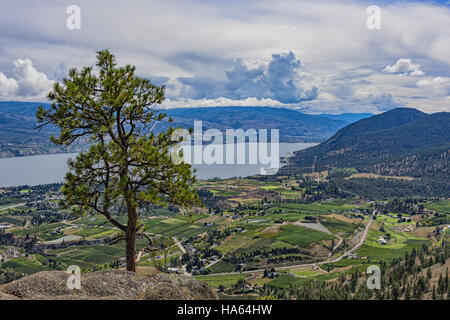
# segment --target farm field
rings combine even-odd
[[[158,218],[150,219],[144,222],[147,228],[149,233],[161,234],[165,235],[176,236],[179,238],[189,238],[198,235],[207,231],[207,228],[194,222],[191,222],[183,218],[173,217],[175,218]],[[200,220],[205,218],[204,215],[200,215],[193,219]]]
[[[397,199],[365,200],[353,195],[346,197],[324,195],[316,182],[306,185],[297,179],[278,177],[270,181],[262,181],[258,178],[234,179],[219,181],[201,181],[196,184],[205,206],[186,210],[178,207],[139,209],[139,221],[143,226],[142,230],[151,241],[142,236],[137,239],[137,250],[150,245],[151,250],[145,251],[138,266],[158,268],[161,272],[185,273],[210,284],[225,296],[255,298],[262,292],[266,294],[323,281],[332,283],[357,272],[364,273],[368,265],[380,265],[402,259],[414,249],[418,251],[424,246],[436,247],[450,240],[449,230],[444,223],[447,218],[449,201],[440,199],[409,199],[403,203]],[[0,255],[4,260],[0,265],[0,270],[14,270],[23,274],[31,274],[45,270],[64,270],[70,265],[77,265],[85,272],[102,269],[123,268],[125,253],[124,242],[120,240],[121,232],[102,215],[90,213],[86,216],[76,217],[57,206],[52,199],[21,207],[6,209],[0,214],[0,223],[4,224],[2,232],[11,234],[19,243],[35,243],[40,248],[31,252],[23,246],[0,244]],[[349,251],[357,245],[370,221],[371,226],[362,246],[350,255]],[[126,217],[118,213],[114,216],[121,224],[126,223]],[[31,192],[17,192],[20,197],[35,192],[30,188]]]
[[[22,257],[21,258],[17,258],[6,262],[1,265],[1,269],[5,269],[10,268],[15,270],[15,271],[23,273],[29,275],[37,272],[50,270],[52,269],[39,263],[34,262],[28,258]]]
[[[321,224],[334,234],[341,233],[343,233],[347,235],[347,236],[352,234],[356,229],[357,228],[355,224],[351,224],[343,221],[327,217],[326,220],[322,221]]]
[[[274,237],[278,240],[283,241],[293,245],[296,245],[301,247],[308,246],[309,244],[323,240],[330,240],[335,238],[334,236],[326,234],[326,233],[313,230],[297,226],[292,225],[280,226],[281,232]]]
[[[450,214],[450,200],[441,200],[437,202],[429,204],[430,203],[425,204],[424,206],[428,209],[437,211],[443,213]]]
[[[216,288],[218,288],[220,284],[221,285],[225,287],[230,287],[236,284],[237,284],[240,279],[244,279],[248,277],[248,275],[242,274],[237,274],[235,275],[227,275],[205,276],[196,276],[195,278],[198,280],[206,281],[208,283],[212,286]]]

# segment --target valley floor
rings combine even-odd
[[[141,222],[147,227],[147,235],[152,238],[159,249],[155,252],[144,252],[138,265],[155,267],[167,272],[180,273],[205,281],[217,289],[224,298],[237,295],[250,299],[257,297],[278,298],[282,297],[295,299],[302,295],[286,297],[286,292],[295,288],[305,288],[317,282],[322,283],[332,293],[331,284],[336,282],[346,289],[357,274],[359,279],[349,297],[353,297],[367,275],[367,268],[373,264],[387,269],[395,267],[410,254],[429,248],[426,254],[433,261],[425,268],[430,268],[432,274],[429,278],[430,287],[423,293],[422,298],[442,297],[437,293],[433,294],[433,284],[439,287],[439,274],[443,277],[449,264],[448,255],[450,200],[432,198],[367,200],[355,195],[347,197],[332,194],[318,181],[309,182],[285,177],[266,179],[256,178],[201,181],[196,187],[206,207],[193,209],[189,216],[178,207],[143,209],[139,213]],[[47,186],[3,188],[0,193],[0,259],[0,282],[5,283],[20,277],[47,270],[64,270],[70,265],[77,265],[85,272],[96,270],[121,268],[124,264],[124,243],[110,243],[119,233],[103,216],[92,214],[82,217],[75,217],[58,206],[60,185]],[[433,256],[441,247],[445,256],[444,263],[435,262]],[[419,271],[414,269],[406,283],[417,281]],[[144,238],[137,240],[138,251],[149,242]],[[316,287],[311,292],[321,292]],[[365,295],[366,298],[381,297]]]

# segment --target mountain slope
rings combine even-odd
[[[332,143],[345,141],[347,137],[351,138],[355,136],[393,128],[412,122],[426,116],[426,114],[415,109],[403,108],[398,108],[387,112],[367,118],[360,120],[345,127],[339,131],[329,140],[331,145]]]
[[[169,125],[187,128],[193,127],[195,120],[202,120],[204,130],[215,128],[223,131],[228,128],[236,129],[241,128],[245,130],[250,128],[259,129],[280,129],[280,142],[321,142],[328,138],[338,130],[348,124],[347,121],[335,120],[319,116],[303,114],[297,111],[281,108],[259,107],[212,107],[210,108],[182,108],[163,110],[175,120]],[[49,140],[49,135],[58,133],[57,127],[47,127],[37,131],[33,129],[36,125],[35,115],[37,108],[42,103],[8,101],[10,102],[0,102],[0,158],[24,155],[51,153],[67,151],[53,145]],[[163,130],[170,124],[166,122],[156,126],[155,131]],[[79,150],[72,147],[71,151]],[[43,104],[45,108],[50,105]]]
[[[339,120],[344,121],[350,124],[351,123],[373,116],[373,114],[369,113],[344,113],[340,114],[319,114],[319,116],[324,117],[335,120]]]
[[[25,116],[29,118],[33,118],[34,121],[35,119],[36,111],[39,105],[49,106],[49,104],[36,102],[29,102],[7,101],[3,101],[1,102],[0,103],[0,112],[8,113],[12,114]]]
[[[50,135],[58,132],[55,127],[48,127],[37,130],[34,129],[37,124],[35,114],[40,103],[6,102],[0,102],[0,158],[27,155],[50,153],[64,152],[63,149],[52,144],[49,140]]]
[[[361,120],[342,129],[329,139],[319,145],[296,153],[291,162],[297,169],[314,167],[316,171],[333,167],[354,167],[360,171],[394,175],[411,175],[416,177],[427,176],[448,176],[450,141],[450,113],[437,113],[429,115],[414,109],[399,108],[376,116]]]
[[[172,124],[187,128],[192,127],[194,120],[203,120],[203,129],[215,128],[223,131],[228,128],[236,129],[241,128],[245,130],[250,128],[259,129],[279,129],[280,139],[283,142],[320,142],[328,138],[338,130],[348,124],[346,121],[336,120],[314,115],[303,114],[297,111],[283,108],[261,107],[213,107],[209,108],[180,108],[163,110],[175,120]]]

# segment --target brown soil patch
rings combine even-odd
[[[325,246],[330,247],[331,247],[332,243],[332,240],[322,240],[322,242]],[[335,239],[336,245],[337,243]]]
[[[264,233],[278,233],[281,225],[284,225],[282,224],[276,224],[278,225],[273,225],[263,230]]]
[[[379,179],[377,178],[386,179],[392,179],[401,180],[412,181],[416,179],[414,177],[404,176],[387,176],[370,173],[358,173],[356,174],[352,174],[351,176],[344,178],[347,180],[354,178],[372,178]]]
[[[322,245],[317,244],[313,244],[311,248],[311,252],[317,257],[327,257],[329,253],[329,251],[321,246]]]
[[[438,263],[433,265],[430,267],[432,274],[432,276],[430,280],[430,287],[433,287],[433,285],[438,286],[438,281],[441,274],[442,274],[442,277],[445,277],[446,268],[448,268],[450,273],[450,258],[448,259],[447,259],[445,264]],[[428,277],[427,276],[428,268],[426,268],[421,272],[424,278]]]
[[[334,218],[334,219],[342,221],[348,223],[352,223],[360,221],[357,219],[353,219],[337,214],[334,213],[332,214],[327,215],[327,217]]]
[[[327,171],[321,171],[323,172],[318,172],[308,173],[304,174],[304,176],[308,176],[314,178],[314,179],[325,178],[327,177],[329,172]]]
[[[220,217],[218,216],[213,215],[196,221],[198,223],[209,223],[217,221]]]
[[[420,228],[413,230],[410,232],[409,232],[410,234],[415,236],[422,237],[426,238],[428,234],[433,232],[434,228],[432,227],[420,227]]]

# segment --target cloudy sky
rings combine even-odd
[[[399,106],[414,107],[427,112],[450,111],[450,1],[334,1],[322,0],[271,1],[211,0],[146,0],[120,1],[104,0],[88,1],[44,0],[38,1],[2,0],[0,4],[0,100],[45,101],[46,94],[54,82],[62,79],[69,68],[94,64],[96,50],[108,48],[115,54],[119,64],[135,64],[139,74],[167,87],[164,107],[229,106],[272,106],[292,108],[308,113],[381,112]],[[74,23],[66,9],[75,3],[81,10],[81,29],[67,28],[67,21]],[[367,20],[373,21],[373,11],[366,11],[371,4],[380,7],[380,29],[367,28]]]

